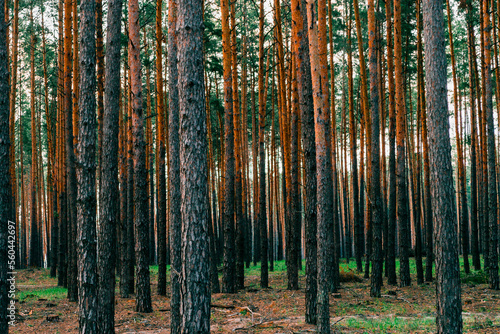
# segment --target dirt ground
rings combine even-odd
[[[342,275],[344,281],[338,293],[330,295],[330,306],[332,333],[431,333],[435,331],[435,284],[413,285],[407,288],[384,285],[381,299],[369,298],[369,281],[349,272]],[[246,289],[236,294],[212,294],[211,333],[306,333],[315,332],[315,326],[305,324],[304,314],[305,310],[304,278],[301,274],[301,291],[286,291],[286,271],[278,271],[270,274],[270,289],[259,289],[259,277],[254,270],[245,280]],[[48,270],[19,270],[17,277],[16,325],[10,328],[11,333],[78,333],[77,303],[67,301],[65,289],[56,288],[57,280],[48,276]],[[500,291],[490,291],[487,285],[475,282],[462,284],[462,290],[464,328],[466,333],[500,333]],[[154,311],[148,314],[134,312],[135,299],[116,298],[116,333],[170,333],[170,318],[169,291],[166,297],[156,295],[156,276],[152,276],[153,307]]]

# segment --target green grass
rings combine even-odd
[[[435,320],[430,318],[416,318],[412,319],[408,318],[393,317],[369,318],[363,318],[358,317],[354,318],[349,318],[341,321],[335,326],[347,329],[355,329],[366,330],[366,333],[391,333],[412,332],[416,330],[433,330],[435,327]]]
[[[46,299],[52,301],[66,298],[67,294],[67,289],[63,287],[50,287],[50,288],[22,291],[18,291],[16,294],[17,299],[22,302],[30,300]]]
[[[350,259],[348,263],[345,258],[341,258],[339,266],[341,271],[350,272],[348,271],[357,272],[356,263],[354,258]],[[255,266],[252,261],[252,263],[249,268],[245,268],[245,276],[256,276],[260,275],[261,266],[259,261]],[[286,265],[284,260],[279,261],[274,261],[274,273],[280,273],[286,271]],[[409,261],[410,263],[410,272],[412,275],[416,275],[416,259],[412,257]],[[483,271],[475,271],[472,267],[472,258],[473,257],[469,256],[469,261],[471,265],[471,274],[468,275],[477,276],[482,276]],[[298,272],[301,275],[305,275],[305,265],[306,261],[302,259],[302,270]],[[463,257],[460,257],[460,264],[461,272],[463,276],[467,276],[463,271]],[[399,275],[400,263],[399,259],[396,259],[396,270]],[[152,273],[157,273],[157,266],[151,266]],[[425,272],[425,264],[426,259],[424,256],[422,259],[424,274]],[[484,262],[482,258],[481,259],[482,267],[484,267]],[[433,275],[435,275],[435,266],[433,266]],[[365,265],[365,261],[362,261],[363,270]]]

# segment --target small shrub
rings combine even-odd
[[[461,283],[464,284],[487,284],[488,282],[489,277],[487,273],[482,270],[478,270],[480,271],[475,271],[468,274],[461,273]]]
[[[349,271],[348,272],[344,271],[341,271],[339,277],[339,281],[342,283],[359,282],[363,282],[363,279],[357,275],[353,272]]]

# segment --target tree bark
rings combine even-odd
[[[180,170],[181,192],[182,240],[182,256],[183,262],[181,271],[182,311],[181,333],[210,333],[210,295],[208,217],[209,210],[207,182],[207,140],[203,59],[203,23],[202,0],[179,0],[177,28],[178,38],[178,81],[180,125]]]
[[[317,244],[316,235],[317,231],[316,210],[316,158],[314,124],[314,110],[312,90],[311,73],[309,50],[309,42],[307,28],[307,4],[305,0],[293,0],[291,4],[292,16],[292,24],[293,50],[296,62],[297,74],[297,83],[301,123],[304,155],[304,198],[305,196],[304,210],[306,253],[306,285],[305,289],[306,301],[306,323],[312,324],[316,324],[317,318]]]
[[[179,93],[177,88],[178,78],[178,71],[177,28],[176,30],[177,18],[177,10],[178,2],[175,0],[169,0],[168,26],[169,28],[168,40],[169,100],[169,106],[168,121],[169,125],[168,138],[169,160],[169,169],[168,188],[170,201],[169,212],[170,232],[171,276],[171,330],[173,334],[180,334],[181,316],[181,278],[180,276],[182,263],[181,252],[181,235],[182,231],[181,208],[180,170],[179,147]]]
[[[391,1],[388,1],[386,5],[387,35],[387,63],[388,81],[389,101],[388,103],[389,109],[389,172],[388,220],[388,231],[386,255],[386,270],[388,278],[388,284],[393,285],[397,285],[396,268],[396,264],[395,260],[396,256],[396,174],[395,146],[396,128],[395,100],[394,73],[393,42],[393,35]]]
[[[157,291],[159,295],[166,295],[167,246],[166,235],[167,221],[166,216],[167,212],[166,201],[166,183],[165,160],[165,120],[163,88],[162,40],[163,38],[161,22],[162,18],[162,0],[157,0],[156,6],[156,77],[157,121],[157,143],[159,144],[158,153],[158,196],[157,221],[158,255],[158,284]],[[170,54],[170,47],[175,55],[175,41],[172,46],[168,45]],[[169,16],[171,11],[175,12],[174,7],[169,7]],[[175,37],[175,30],[171,33]],[[172,154],[168,157],[172,160]],[[170,91],[171,93],[175,94],[175,92]],[[172,201],[169,202],[172,206]]]
[[[402,45],[401,40],[402,36],[401,27],[401,0],[394,0],[394,29],[395,71],[396,97],[395,95],[396,107],[396,130],[397,134],[396,138],[397,144],[397,168],[396,172],[397,178],[397,219],[399,227],[399,243],[400,265],[400,284],[402,287],[409,286],[411,282],[409,263],[408,245],[409,237],[409,217],[407,209],[407,198],[408,194],[406,180],[405,151],[406,114],[403,79],[402,54]]]
[[[329,298],[330,284],[329,275],[333,269],[328,259],[333,254],[329,254],[332,248],[333,236],[333,188],[331,162],[330,118],[328,101],[329,97],[327,63],[326,59],[327,51],[326,28],[326,1],[318,0],[317,17],[314,9],[316,1],[311,0],[307,1],[307,10],[308,30],[311,70],[314,107],[314,113],[316,145],[317,187],[317,207],[318,275],[317,318],[319,333],[330,333]]]
[[[99,201],[100,199],[100,217],[98,244],[98,298],[97,315],[99,332],[105,334],[113,334],[115,330],[114,314],[115,306],[115,270],[117,241],[116,236],[116,230],[120,223],[119,216],[120,201],[118,183],[119,126],[120,110],[120,53],[121,47],[120,38],[122,6],[122,0],[110,0],[108,4],[106,50],[105,91],[103,105],[103,131],[102,146],[107,154],[101,155],[101,176]]]
[[[379,122],[379,89],[377,49],[378,45],[376,38],[376,21],[374,4],[373,0],[368,0],[369,58],[370,82],[371,122],[371,132],[372,136],[371,141],[371,168],[369,194],[369,203],[371,214],[371,226],[373,233],[373,243],[372,241],[373,250],[371,259],[372,261],[371,286],[370,295],[373,297],[380,297],[381,293],[380,290],[382,283],[383,262],[382,253],[382,212],[380,184],[380,163]]]
[[[222,33],[224,93],[225,127],[225,177],[224,184],[225,188],[224,203],[224,235],[223,266],[222,291],[226,293],[235,293],[235,244],[234,235],[235,221],[234,217],[235,177],[234,137],[232,77],[232,62],[230,32],[229,25],[230,16],[229,11],[229,0],[221,0],[221,17]]]
[[[78,103],[79,121],[78,125],[77,164],[78,168],[76,168],[78,185],[77,192],[77,241],[78,277],[79,333],[97,333],[97,312],[95,311],[98,306],[97,283],[97,263],[96,206],[97,202],[96,187],[96,152],[97,140],[95,130],[97,125],[96,118],[96,45],[95,40],[96,20],[95,9],[96,5],[95,0],[81,0],[80,6],[79,45],[80,49],[78,58],[80,71],[79,82],[79,99]],[[112,267],[105,268],[114,274]]]
[[[498,271],[498,235],[497,204],[496,166],[495,139],[495,132],[493,114],[491,71],[491,48],[493,47],[491,43],[491,33],[492,27],[490,21],[490,8],[488,0],[483,0],[483,14],[484,54],[484,79],[483,77],[485,99],[484,112],[486,116],[487,157],[488,189],[488,203],[484,203],[488,206],[488,215],[489,229],[489,283],[490,289],[499,290],[500,286]]]
[[[446,94],[446,68],[445,45],[442,2],[434,0],[423,0],[425,66],[427,70],[427,108],[429,120],[429,132],[431,179],[431,193],[433,213],[433,220],[436,227],[434,231],[436,255],[437,299],[437,333],[462,333],[461,295],[458,248],[458,240],[456,230],[456,217],[451,159],[451,150],[449,134],[448,108]]]
[[[266,209],[266,196],[265,163],[264,138],[266,119],[265,93],[267,86],[264,89],[264,0],[261,0],[259,12],[259,77],[258,81],[259,97],[259,143],[258,147],[259,153],[259,212],[258,210],[259,218],[260,244],[261,266],[260,286],[263,288],[268,288],[268,243],[267,232]]]
[[[9,195],[10,184],[9,171],[9,158],[10,150],[9,127],[9,95],[5,92],[9,91],[8,49],[7,42],[7,23],[5,19],[5,0],[0,0],[0,91],[4,92],[0,97],[0,215],[1,219],[0,228],[0,258],[7,259],[8,249],[8,222],[11,210],[11,199]],[[7,316],[9,301],[7,274],[9,270],[5,259],[0,262],[0,332],[7,333],[9,328]]]
[[[129,55],[131,91],[132,125],[133,151],[134,194],[133,198],[134,206],[135,246],[136,262],[136,275],[137,279],[136,292],[136,311],[146,313],[152,312],[149,265],[148,234],[148,219],[147,209],[148,205],[147,188],[143,186],[147,183],[147,173],[145,165],[145,148],[143,124],[142,90],[141,79],[140,46],[139,17],[139,11],[138,0],[132,0],[128,2],[129,8]]]

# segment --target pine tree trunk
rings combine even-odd
[[[498,271],[498,235],[497,206],[497,197],[496,176],[495,161],[496,157],[495,148],[495,132],[493,114],[491,71],[491,50],[492,46],[491,41],[490,9],[488,0],[483,0],[483,10],[484,58],[484,88],[485,102],[484,109],[487,133],[487,156],[488,192],[488,203],[484,203],[488,206],[488,217],[485,217],[489,223],[489,283],[490,289],[498,290],[500,287]]]
[[[388,74],[389,108],[389,184],[388,211],[388,240],[386,254],[386,268],[388,279],[388,284],[393,285],[397,285],[396,268],[396,264],[395,260],[396,256],[396,171],[395,148],[396,126],[395,100],[394,73],[393,44],[392,36],[393,36],[391,3],[389,0],[386,6],[387,34],[387,70]]]
[[[221,3],[221,17],[222,33],[224,93],[225,125],[225,180],[224,184],[225,188],[224,201],[224,236],[222,292],[231,293],[235,293],[235,258],[234,253],[235,249],[234,230],[235,222],[234,218],[235,188],[235,168],[234,145],[234,125],[233,114],[232,69],[231,41],[229,23],[230,18],[229,9],[229,0],[223,0]]]
[[[263,288],[268,288],[268,241],[267,232],[266,209],[266,197],[265,162],[264,139],[266,120],[265,91],[266,93],[267,83],[265,88],[264,85],[264,0],[261,0],[259,12],[259,77],[258,81],[259,99],[259,141],[258,145],[259,161],[259,194],[258,198],[259,202],[258,221],[259,221],[261,266],[260,286]]]
[[[397,219],[399,227],[399,244],[400,266],[400,284],[402,287],[409,286],[411,282],[409,263],[409,230],[408,225],[409,217],[406,204],[408,195],[407,191],[405,157],[405,124],[406,112],[404,96],[402,59],[401,26],[401,4],[400,0],[394,0],[394,26],[395,74],[396,94],[395,98],[396,106],[396,130],[397,134],[396,138],[397,144],[397,168],[396,172],[397,178]]]
[[[169,0],[168,27],[169,25],[168,44],[169,96],[169,102],[168,127],[169,169],[168,188],[170,201],[169,212],[170,232],[171,276],[171,330],[173,334],[180,333],[181,317],[181,268],[182,264],[181,249],[182,231],[181,208],[180,170],[179,149],[179,93],[177,88],[178,78],[178,67],[177,32],[176,28],[178,2],[174,0]]]
[[[314,115],[309,48],[309,42],[307,28],[307,4],[305,0],[293,0],[291,5],[292,15],[292,22],[293,50],[296,62],[297,74],[297,82],[302,130],[301,132],[304,150],[304,194],[305,200],[304,211],[306,251],[306,285],[305,289],[306,299],[306,323],[312,324],[316,324],[317,318],[317,242],[316,235],[317,231],[316,210],[316,158],[314,124]]]
[[[67,190],[66,203],[61,204],[67,207],[66,211],[67,223],[67,246],[68,250],[67,255],[68,299],[71,301],[77,301],[78,297],[77,283],[76,276],[76,227],[76,181],[73,120],[73,106],[72,97],[73,93],[72,86],[72,65],[73,61],[72,46],[72,4],[69,0],[65,0],[64,27],[65,32],[64,37],[65,44],[64,53],[65,78],[64,79],[64,97],[65,99],[64,108],[66,115],[65,120],[66,158]]]
[[[472,2],[468,0],[466,16],[468,33],[467,31],[468,56],[469,84],[471,130],[471,138],[470,149],[471,155],[470,159],[471,167],[470,181],[471,203],[471,247],[472,259],[475,270],[481,270],[479,234],[478,217],[477,170],[477,138],[476,115],[476,95],[474,87],[474,81],[473,56],[472,51],[474,43],[474,34],[472,8]]]
[[[318,332],[323,333],[330,333],[329,298],[330,285],[329,276],[332,270],[332,263],[328,261],[332,247],[333,239],[333,188],[330,150],[331,146],[330,133],[330,118],[328,101],[329,97],[327,63],[326,59],[327,51],[326,28],[326,1],[318,0],[318,6],[317,17],[314,8],[315,1],[309,0],[307,6],[308,31],[313,95],[316,145],[317,187],[317,232],[318,252],[317,256],[318,266],[318,279],[317,314]]]
[[[462,243],[462,252],[464,264],[464,270],[467,275],[470,271],[468,254],[469,256],[469,224],[468,220],[467,203],[463,156],[458,123],[459,114],[458,93],[458,84],[457,80],[455,56],[451,17],[449,0],[445,1],[447,6],[448,29],[450,48],[450,52],[452,68],[454,112],[455,124],[457,154],[458,174],[459,210],[458,216],[460,229],[460,235]]]
[[[10,174],[13,198],[13,212],[16,224],[16,266],[23,269],[21,256],[24,252],[21,247],[21,242],[20,242],[22,230],[19,229],[18,206],[20,207],[18,189],[18,183],[16,173],[16,161],[15,128],[16,102],[17,89],[18,63],[19,17],[19,0],[14,0],[14,7],[12,39],[12,66],[10,82],[10,95],[9,106],[10,110],[9,115],[10,128],[9,135],[11,145],[10,148]],[[55,271],[57,264],[57,237],[51,240],[51,246],[55,247],[51,253],[52,260],[51,262],[51,277],[55,277],[56,272]],[[55,194],[54,187],[54,183],[51,183],[52,194]],[[55,234],[57,235],[57,224],[52,225],[55,230]],[[54,161],[52,158],[52,168]],[[50,234],[54,237],[54,232]],[[53,167],[52,171],[56,170]],[[52,174],[52,181],[54,178]],[[55,201],[51,204],[54,205]]]
[[[96,43],[97,85],[97,117],[98,121],[97,153],[98,160],[97,171],[97,180],[99,187],[99,192],[100,192],[102,172],[102,151],[103,129],[104,98],[104,81],[105,79],[104,74],[105,70],[104,66],[104,52],[103,29],[103,13],[102,0],[96,0]],[[99,214],[100,216],[100,209]]]
[[[2,220],[0,224],[0,257],[7,260],[8,246],[8,237],[9,233],[8,226],[8,220],[10,216],[11,208],[11,198],[9,194],[10,190],[9,165],[10,144],[9,135],[9,95],[5,92],[9,91],[8,49],[7,44],[7,23],[5,19],[5,0],[0,0],[0,91],[4,92],[0,97],[0,190],[0,216]],[[7,315],[9,303],[8,290],[7,271],[13,271],[7,268],[7,261],[3,260],[0,263],[0,332],[7,333],[9,328]]]
[[[207,140],[204,79],[203,73],[203,41],[202,0],[178,0],[178,22],[177,26],[178,40],[178,71],[180,135],[180,147],[181,213],[183,225],[182,230],[182,274],[181,289],[183,297],[182,304],[182,312],[181,333],[210,333],[210,300],[209,257],[208,214],[209,210],[207,182]]]
[[[129,175],[130,171],[129,166],[129,147],[128,132],[129,126],[128,103],[125,102],[121,109],[120,119],[122,123],[120,128],[121,132],[120,140],[121,144],[120,171],[121,178],[120,179],[121,184],[120,187],[120,224],[121,228],[120,241],[120,263],[120,296],[123,298],[127,298],[131,292],[130,285],[131,278],[129,269],[131,260],[129,250],[129,214],[131,205],[128,206],[130,197],[129,184]],[[125,100],[128,101],[128,79],[127,75],[126,64],[124,64],[124,79],[123,96],[125,96]],[[124,52],[127,52],[127,48],[125,48]]]
[[[36,115],[35,96],[35,65],[34,61],[35,57],[35,40],[33,18],[33,10],[31,6],[30,11],[31,36],[30,37],[30,95],[31,129],[31,169],[30,173],[31,177],[30,184],[30,198],[31,202],[30,211],[30,243],[29,266],[37,267],[41,267],[41,246],[39,243],[39,233],[40,227],[37,209],[37,195],[36,191],[38,182],[37,176],[38,164],[37,162],[38,156]]]
[[[355,238],[354,243],[356,262],[357,271],[361,273],[363,269],[361,260],[363,239],[363,235],[362,224],[359,215],[360,212],[359,207],[359,199],[358,172],[356,146],[356,127],[354,113],[354,102],[353,79],[353,69],[351,43],[351,20],[350,17],[347,25],[348,45],[348,80],[349,102],[349,133],[350,149],[351,171],[351,199],[352,205],[351,209],[352,215],[352,224],[354,228],[354,236]]]
[[[158,0],[156,4],[156,79],[157,121],[157,143],[159,144],[158,151],[158,203],[157,213],[158,253],[158,284],[157,291],[159,295],[166,296],[166,287],[167,243],[166,228],[167,220],[166,216],[167,212],[166,201],[166,182],[165,159],[165,115],[163,103],[164,98],[163,94],[162,39],[162,28],[161,24],[162,16],[162,1]],[[175,41],[173,46],[169,46],[175,56]],[[172,154],[168,157],[172,160]],[[175,36],[175,31],[171,34]]]
[[[448,109],[446,95],[446,67],[444,26],[442,8],[442,2],[433,0],[423,0],[425,66],[427,75],[427,108],[429,120],[429,129],[431,180],[431,193],[433,213],[433,220],[436,226],[434,233],[436,244],[437,310],[437,333],[462,333],[461,295],[459,266],[458,241],[456,230],[456,217],[451,160],[451,151],[449,131]]]
[[[115,308],[115,278],[116,250],[117,246],[116,233],[117,227],[121,223],[119,219],[119,209],[120,201],[118,183],[119,126],[120,110],[120,54],[121,48],[120,39],[122,4],[122,0],[113,0],[108,2],[107,31],[106,47],[105,90],[103,105],[103,117],[102,121],[103,135],[100,149],[105,148],[106,154],[101,155],[100,164],[101,176],[99,193],[100,220],[98,232],[98,294],[99,302],[97,308],[98,329],[101,334],[113,334],[115,330],[114,314]]]
[[[415,242],[415,255],[417,274],[417,284],[423,284],[424,278],[422,256],[421,210],[421,164],[420,145],[421,141],[420,136],[420,126],[422,122],[422,95],[423,89],[421,73],[422,69],[422,36],[421,31],[422,24],[420,6],[420,1],[418,1],[416,10],[417,12],[416,18],[417,22],[417,119],[416,132],[415,136],[412,136],[412,146],[414,146],[414,153],[411,160],[413,164],[413,178],[412,183],[414,191],[413,194],[413,206]],[[416,138],[416,148],[415,146],[413,138]]]
[[[371,214],[371,226],[373,233],[373,243],[372,241],[373,251],[371,257],[372,262],[371,285],[370,296],[379,298],[381,294],[380,290],[382,283],[383,264],[382,251],[382,212],[380,185],[380,163],[379,122],[379,89],[377,49],[378,45],[376,38],[376,23],[374,3],[373,0],[368,0],[369,58],[370,82],[371,121],[371,133],[373,136],[371,139],[371,168],[369,194],[369,203]]]
[[[79,81],[79,111],[77,158],[77,179],[78,183],[77,192],[77,242],[79,329],[79,333],[97,333],[97,312],[95,311],[98,306],[97,281],[97,249],[96,220],[97,206],[96,183],[96,152],[97,140],[95,130],[97,125],[96,118],[96,52],[95,33],[96,27],[95,0],[81,0],[80,6],[79,47],[79,55],[78,59],[80,72]],[[105,267],[109,272],[114,273],[110,267]]]
[[[147,191],[146,187],[147,173],[145,165],[145,148],[143,124],[142,88],[141,77],[140,49],[139,14],[138,0],[130,0],[129,5],[129,54],[131,93],[132,123],[133,153],[134,191],[133,190],[135,239],[136,269],[137,284],[136,287],[136,311],[146,313],[152,312],[149,264],[147,208],[148,204]]]

